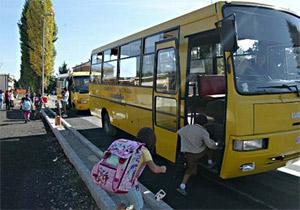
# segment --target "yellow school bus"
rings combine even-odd
[[[93,78],[89,86],[90,96],[90,108],[92,113],[102,118],[103,127],[107,133],[112,134],[115,126],[135,136],[141,127],[152,127],[157,137],[156,153],[172,162],[176,161],[180,146],[180,140],[177,133],[178,129],[193,122],[196,115],[206,115],[208,122],[206,126],[211,138],[223,145],[221,150],[216,151],[215,157],[218,163],[214,171],[222,178],[238,177],[273,170],[299,159],[300,153],[300,58],[300,17],[288,10],[264,4],[239,2],[218,2],[142,31],[93,50],[91,56],[91,74]]]
[[[72,107],[76,109],[77,110],[89,110],[89,92],[88,88],[90,77],[90,61],[89,61],[76,66],[75,66],[69,76],[70,84],[69,91],[70,89],[70,98]]]
[[[90,78],[90,61],[83,63],[72,68],[72,71],[68,73],[64,74],[60,74],[57,79],[57,84],[56,89],[57,97],[58,99],[62,99],[62,94],[61,94],[64,88],[67,88],[69,92],[69,105],[70,105],[77,110],[89,110],[89,95],[88,86]]]

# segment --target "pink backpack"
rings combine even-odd
[[[139,163],[142,156],[142,148],[144,144],[134,141],[124,139],[120,139],[113,142],[110,146],[105,152],[103,157],[93,168],[91,174],[93,179],[96,184],[105,190],[109,192],[120,193],[127,193],[136,183],[137,179],[144,169],[144,165],[137,171],[137,167]]]

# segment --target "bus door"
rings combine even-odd
[[[218,32],[215,29],[210,31],[204,32],[188,36],[188,54],[187,77],[186,85],[187,84],[185,105],[186,109],[185,120],[187,124],[193,124],[195,120],[196,116],[200,116],[205,117],[207,122],[203,125],[208,132],[211,139],[223,145],[225,144],[225,133],[226,111],[226,79],[225,75],[223,51],[221,46]],[[209,168],[218,173],[221,167],[223,158],[223,150],[219,149],[211,152],[208,156],[210,164],[209,166],[206,158],[201,159],[201,164]]]
[[[171,39],[159,42],[156,43],[156,54],[155,77],[153,96],[153,126],[156,136],[157,140],[156,145],[156,152],[161,156],[175,163],[176,156],[177,142],[177,132],[179,120],[179,96],[179,85],[178,52],[177,53],[178,45],[176,39]]]

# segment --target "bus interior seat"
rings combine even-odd
[[[225,76],[223,75],[198,75],[198,88],[199,94],[201,97],[208,98],[211,96],[218,94],[225,94]]]

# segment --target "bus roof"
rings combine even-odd
[[[88,71],[83,71],[79,72],[74,72],[70,73],[70,76],[76,77],[77,76],[89,76],[90,74],[90,72]]]
[[[90,65],[90,59],[89,61],[82,63],[73,67],[72,66],[73,72],[77,72],[88,71],[89,73]]]
[[[244,5],[264,7],[270,8],[283,11],[297,15],[296,13],[288,9],[274,6],[267,4],[253,2],[233,1],[228,2],[224,1],[219,1],[214,3],[181,16],[151,27],[123,38],[92,50],[92,54],[98,53],[108,49],[128,43],[134,40],[148,36],[159,32],[177,27],[200,19],[210,17],[216,15],[219,9],[221,9],[223,5],[227,4],[230,5]],[[215,28],[214,23],[207,27],[203,29],[207,30]]]
[[[174,28],[180,25],[183,25],[196,20],[199,19],[212,16],[216,14],[216,5],[225,2],[217,2],[217,3],[209,5],[205,7],[186,14],[173,19],[151,27],[141,31],[128,36],[119,40],[115,41],[111,43],[95,49],[92,52],[92,54],[103,51],[110,48],[125,44],[131,41],[157,33],[163,30],[170,29]],[[198,13],[197,17],[195,14],[197,14]],[[201,11],[201,13],[198,12]]]
[[[57,78],[65,78],[69,76],[69,73],[66,73],[62,74],[58,74]]]

